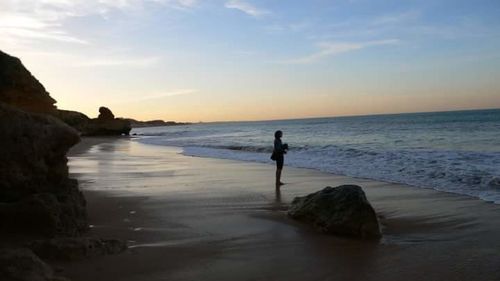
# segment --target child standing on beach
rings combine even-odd
[[[282,144],[281,138],[283,135],[282,131],[279,130],[275,132],[274,136],[275,136],[273,153],[272,154],[271,159],[276,162],[276,187],[278,187],[284,184],[281,180],[281,173],[283,168],[284,162],[284,153],[285,155],[288,149],[288,145],[286,144]]]

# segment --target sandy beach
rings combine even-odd
[[[62,274],[76,281],[97,280],[500,280],[500,207],[477,199],[426,189],[333,175],[312,170],[285,167],[283,178],[287,184],[277,193],[274,186],[274,166],[263,164],[183,156],[180,149],[142,144],[130,139],[94,139],[86,138],[71,151],[69,164],[72,177],[77,179],[87,198],[91,235],[129,240],[130,249],[122,254],[91,259],[78,262],[55,264]],[[286,214],[287,207],[293,198],[319,190],[326,186],[336,186],[343,184],[357,184],[362,186],[379,216],[382,225],[383,239],[377,242],[363,241],[319,234],[314,229],[289,219]]]

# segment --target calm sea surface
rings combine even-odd
[[[285,165],[315,169],[337,174],[407,184],[418,187],[429,188],[473,196],[484,200],[500,203],[500,109],[498,110],[486,110],[365,116],[273,121],[213,123],[171,127],[138,128],[132,131],[140,136],[135,140],[148,144],[182,147],[185,155],[271,163],[269,157],[273,147],[274,131],[278,129],[284,131],[283,142],[289,144],[290,150],[285,159]]]

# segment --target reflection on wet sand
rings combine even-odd
[[[104,148],[98,146],[84,153],[73,156],[70,161],[71,171],[81,182],[88,199],[90,220],[94,227],[91,232],[102,237],[117,237],[131,241],[132,248],[126,254],[65,265],[66,274],[76,280],[111,280],[119,273],[121,280],[399,280],[409,280],[499,280],[500,228],[491,221],[500,221],[500,211],[498,206],[461,196],[390,184],[337,176],[309,170],[284,167],[288,184],[280,189],[274,188],[274,166],[181,156],[178,149],[152,146],[122,140],[106,144]],[[328,185],[333,186],[346,183],[358,184],[364,187],[368,197],[379,214],[385,237],[379,242],[355,240],[319,234],[309,227],[288,219],[285,210],[295,196],[301,196],[318,190]]]

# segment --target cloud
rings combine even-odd
[[[103,58],[91,60],[85,59],[87,60],[81,59],[77,63],[73,64],[78,67],[105,67],[124,66],[141,67],[145,67],[153,65],[157,63],[161,60],[161,57],[146,57],[144,58],[130,58],[126,59],[114,58]]]
[[[372,20],[370,24],[373,25],[397,25],[402,23],[406,23],[412,21],[418,20],[420,17],[420,12],[412,10],[413,11],[408,11],[397,14],[393,14],[381,16],[376,18]]]
[[[358,42],[354,43],[350,42],[326,42],[318,44],[319,50],[312,54],[305,56],[299,58],[283,61],[280,63],[291,64],[308,64],[320,61],[322,59],[340,54],[362,49],[374,46],[387,45],[391,45],[396,44],[400,41],[396,39],[389,39],[385,40],[381,40],[364,42]]]
[[[105,19],[114,11],[119,11],[125,13],[132,13],[142,11],[154,4],[162,7],[177,8],[185,9],[195,7],[199,1],[195,0],[11,0],[0,2],[0,43],[7,43],[20,45],[24,43],[33,44],[40,40],[81,44],[89,44],[89,41],[74,34],[67,27],[67,20],[72,18],[97,15]]]
[[[240,11],[250,16],[258,18],[270,13],[268,10],[260,9],[247,2],[240,0],[230,0],[232,1],[228,1],[225,3],[225,7],[229,9],[235,9]]]
[[[130,100],[122,101],[125,102],[138,102],[151,100],[164,98],[178,96],[192,94],[198,92],[198,90],[194,89],[175,89],[177,90],[173,90],[161,93],[143,96],[142,97]]]

